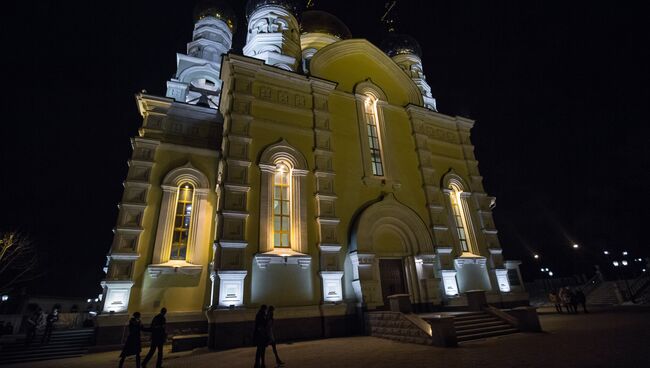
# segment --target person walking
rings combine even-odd
[[[58,308],[54,307],[51,312],[47,315],[46,320],[45,329],[41,340],[41,344],[43,344],[47,342],[49,342],[54,326],[53,326],[55,322],[59,320],[58,313]]]
[[[570,289],[568,289],[568,291],[571,307],[572,305],[573,312],[574,314],[578,314],[578,298],[575,291]]]
[[[279,357],[277,352],[276,343],[274,335],[274,312],[275,308],[273,306],[269,306],[267,314],[266,329],[267,327],[268,344],[270,344],[272,348],[276,360],[276,364],[279,366],[285,364]]]
[[[267,305],[262,305],[258,311],[256,315],[253,336],[253,341],[256,346],[256,352],[254,368],[265,368],[265,350],[268,343],[269,342],[267,326]]]
[[[141,315],[139,312],[134,312],[132,317],[129,321],[128,328],[128,335],[123,348],[120,355],[119,368],[123,368],[124,361],[127,356],[135,355],[136,368],[140,368],[141,364],[140,358],[141,348],[141,331],[144,330],[140,319]]]
[[[149,350],[142,363],[142,367],[145,368],[147,364],[152,357],[156,349],[158,353],[157,355],[156,368],[162,368],[163,352],[163,346],[167,337],[165,327],[166,329],[166,321],[165,317],[167,310],[166,308],[162,308],[159,314],[155,316],[152,320],[149,330],[151,333],[151,345]]]
[[[558,295],[557,296],[554,292],[550,292],[548,296],[549,300],[554,306],[556,310],[558,313],[562,313],[562,310]]]
[[[577,301],[577,303],[581,304],[583,308],[584,313],[588,313],[586,306],[586,296],[582,290],[581,289],[577,289],[575,293]]]
[[[567,311],[568,314],[572,313],[571,306],[570,296],[567,287],[564,287],[559,290],[559,297],[562,303],[565,307]]]
[[[34,339],[36,335],[37,328],[40,323],[41,315],[41,309],[37,308],[26,320],[26,332],[25,345],[30,345]]]

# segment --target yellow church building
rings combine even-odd
[[[274,305],[283,338],[313,338],[353,334],[364,312],[386,308],[389,295],[407,294],[415,311],[428,311],[466,304],[466,290],[486,290],[488,301],[515,304],[528,302],[516,261],[504,261],[492,215],[495,199],[485,193],[470,137],[474,121],[439,113],[423,71],[420,48],[412,37],[392,33],[379,48],[365,39],[353,38],[344,23],[329,13],[310,9],[299,14],[291,0],[249,0],[246,6],[246,42],[242,55],[230,51],[237,20],[225,2],[211,1],[196,7],[194,32],[186,54],[177,54],[177,71],[167,83],[167,96],[135,95],[143,123],[132,143],[133,149],[103,283],[102,310],[98,318],[100,343],[117,343],[129,313],[140,311],[146,320],[166,306],[170,333],[209,332],[212,347],[238,346],[248,343],[255,313],[261,304]]]

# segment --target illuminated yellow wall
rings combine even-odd
[[[214,230],[213,218],[206,219],[209,223],[205,228],[210,229],[209,233],[201,234],[200,246],[204,268],[201,274],[197,277],[186,275],[161,275],[156,278],[151,278],[146,270],[152,259],[162,197],[162,191],[159,185],[168,172],[189,162],[209,178],[211,187],[214,188],[214,180],[216,176],[217,158],[196,154],[184,153],[173,151],[161,147],[156,151],[155,164],[152,170],[150,182],[153,184],[150,190],[147,203],[147,207],[142,223],[145,230],[142,234],[140,240],[141,257],[135,262],[134,280],[129,307],[129,312],[153,313],[164,307],[173,312],[201,312],[209,302],[209,271],[206,264],[212,258],[212,242]],[[209,211],[213,214],[216,201],[216,194],[212,192],[208,195]]]

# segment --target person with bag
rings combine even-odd
[[[58,308],[54,307],[50,313],[47,316],[45,320],[46,321],[45,328],[41,341],[41,345],[47,342],[49,342],[52,332],[54,328],[54,323],[59,320],[58,313]]]
[[[129,321],[128,327],[128,335],[121,353],[119,363],[119,368],[123,368],[124,361],[127,356],[135,355],[136,368],[140,368],[141,338],[141,331],[144,330],[140,318],[141,314],[138,312],[134,312],[132,317]]]
[[[149,350],[142,363],[142,367],[145,368],[147,364],[152,357],[156,349],[158,353],[157,355],[156,368],[162,368],[163,352],[163,346],[167,338],[166,329],[166,321],[165,317],[167,310],[166,308],[162,308],[159,314],[153,318],[149,329],[151,333],[151,345]]]
[[[274,312],[275,308],[273,306],[269,306],[267,314],[267,320],[266,324],[267,328],[268,344],[271,345],[276,360],[276,364],[279,366],[285,363],[280,359],[277,351],[275,338],[274,335]]]
[[[253,341],[256,347],[256,352],[254,368],[265,368],[265,350],[267,345],[269,341],[267,331],[267,305],[262,305],[258,311],[256,315],[254,328],[253,335]]]

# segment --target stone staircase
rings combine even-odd
[[[431,336],[404,314],[397,312],[371,312],[367,314],[370,335],[377,337],[408,343],[431,345],[432,341]]]
[[[88,347],[92,344],[94,336],[94,329],[90,328],[86,329],[64,330],[57,330],[53,331],[50,341],[44,344],[40,344],[41,336],[39,333],[30,345],[26,346],[24,342],[24,337],[12,342],[3,343],[0,347],[0,365],[26,362],[75,357],[81,356],[87,353]]]
[[[470,312],[457,315],[454,316],[454,326],[456,330],[456,336],[458,343],[510,334],[519,332],[519,330],[507,322],[489,313],[481,311],[482,312]]]
[[[609,282],[604,282],[597,287],[597,288],[587,295],[587,304],[592,305],[613,305],[620,304],[621,302],[618,289],[615,282],[611,282],[607,281]]]

